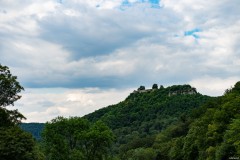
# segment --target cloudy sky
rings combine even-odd
[[[148,89],[155,83],[166,86],[177,84],[192,84],[200,93],[215,96],[222,95],[225,89],[230,87],[240,80],[240,0],[203,0],[199,1],[185,0],[20,0],[0,0],[0,64],[9,66],[13,74],[18,76],[18,79],[25,89],[22,93],[23,97],[14,106],[28,118],[27,122],[46,122],[59,115],[66,116],[82,116],[97,109],[123,100],[135,89],[141,85],[145,85]]]

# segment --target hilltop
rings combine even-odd
[[[147,89],[143,86],[141,86],[136,90],[131,93],[125,100],[115,105],[112,105],[98,110],[83,117],[93,122],[100,120],[104,122],[112,129],[116,136],[115,148],[114,152],[120,154],[132,149],[131,145],[134,143],[138,143],[138,145],[133,148],[139,148],[153,145],[153,143],[156,135],[160,132],[165,129],[170,125],[175,123],[181,119],[185,119],[191,116],[193,110],[196,109],[212,98],[213,97],[205,96],[197,92],[196,88],[189,85],[176,85],[164,88],[163,86],[157,87],[153,85],[152,89]]]

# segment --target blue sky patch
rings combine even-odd
[[[160,0],[149,0],[150,3],[155,4],[159,4]]]
[[[202,32],[202,30],[198,28],[195,28],[195,29],[187,31],[184,32],[184,36],[192,36],[197,39],[201,37],[197,34],[195,33]]]
[[[122,6],[125,6],[130,7],[134,5],[134,4],[147,3],[151,4],[151,8],[160,8],[159,3],[160,5],[160,0],[138,0],[135,2],[129,2],[129,0],[123,0],[122,2]]]
[[[128,0],[124,0],[122,3],[122,6],[131,6],[131,4]]]

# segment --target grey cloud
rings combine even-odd
[[[119,12],[115,13],[114,11],[110,12],[110,11],[103,14],[99,12],[88,13],[91,15],[84,15],[84,17],[69,17],[63,14],[59,15],[58,14],[50,17],[47,17],[39,23],[42,29],[41,37],[46,40],[62,45],[64,49],[69,50],[72,54],[72,59],[80,59],[85,57],[98,56],[110,54],[116,50],[123,47],[130,46],[130,45],[144,37],[153,36],[151,35],[155,34],[154,27],[146,30],[141,29],[138,25],[146,26],[149,24],[138,24],[139,21],[133,20],[127,17],[129,15]]]
[[[177,83],[185,83],[194,79],[207,75],[212,75],[221,78],[227,76],[232,77],[239,73],[239,33],[238,22],[239,16],[237,6],[239,2],[233,0],[226,5],[226,1],[203,1],[195,3],[183,0],[179,3],[162,0],[163,7],[159,9],[145,8],[144,9],[138,6],[133,6],[123,11],[112,9],[104,9],[100,10],[96,8],[90,7],[83,2],[76,4],[69,1],[62,4],[56,4],[50,0],[52,8],[48,11],[44,6],[40,6],[47,12],[42,13],[34,12],[28,10],[21,13],[21,22],[28,22],[35,27],[30,27],[27,24],[19,28],[20,23],[14,23],[19,17],[11,19],[12,26],[5,22],[0,20],[0,24],[9,27],[15,32],[11,33],[5,28],[0,30],[1,37],[0,48],[1,62],[12,67],[14,72],[18,75],[21,82],[27,87],[37,88],[48,87],[65,87],[69,88],[80,87],[88,87],[117,88],[135,86],[141,84],[164,83],[162,84]],[[203,31],[198,33],[200,37],[198,40],[191,36],[185,37],[183,32],[199,28]],[[234,10],[227,12],[232,5]],[[28,27],[32,30],[28,33]],[[24,3],[23,6],[27,7],[28,5]],[[38,5],[43,4],[38,1]],[[11,8],[9,13],[11,16]]]
[[[121,12],[117,6],[119,2],[115,1],[109,7],[105,0],[101,8],[96,8],[97,1],[66,1],[62,3],[52,0],[19,1],[9,0],[1,0],[0,4],[2,8],[0,12],[0,63],[9,66],[14,75],[17,75],[21,83],[26,89],[33,88],[37,90],[44,90],[44,93],[37,93],[27,92],[19,104],[19,110],[28,116],[32,122],[36,116],[39,121],[47,121],[60,114],[65,116],[77,114],[82,115],[112,103],[111,99],[116,97],[116,102],[120,101],[118,93],[122,92],[121,88],[126,91],[124,96],[126,97],[132,88],[136,88],[142,85],[149,87],[154,83],[165,85],[190,83],[206,94],[221,95],[225,89],[239,79],[240,71],[240,50],[239,46],[240,34],[240,21],[239,0],[214,0],[210,1],[204,0],[200,1],[178,0],[161,0],[161,8],[155,9],[140,5],[132,5]],[[68,93],[59,95],[58,91],[49,94],[50,91],[59,87],[68,88],[73,92],[74,88],[97,87],[100,91],[84,92],[85,98],[81,99],[81,94],[67,101]],[[193,30],[197,28],[202,29],[198,34],[200,38],[196,39],[192,36],[184,36],[184,32]],[[114,95],[100,93],[104,89],[108,93],[110,88],[118,89]],[[89,93],[93,95],[88,98]]]
[[[38,102],[39,105],[43,107],[50,107],[56,105],[56,104],[48,100],[45,100]]]

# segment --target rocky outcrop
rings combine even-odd
[[[192,88],[186,89],[182,89],[174,91],[169,91],[169,92],[168,96],[181,95],[190,95],[197,94],[196,88],[190,87]]]

